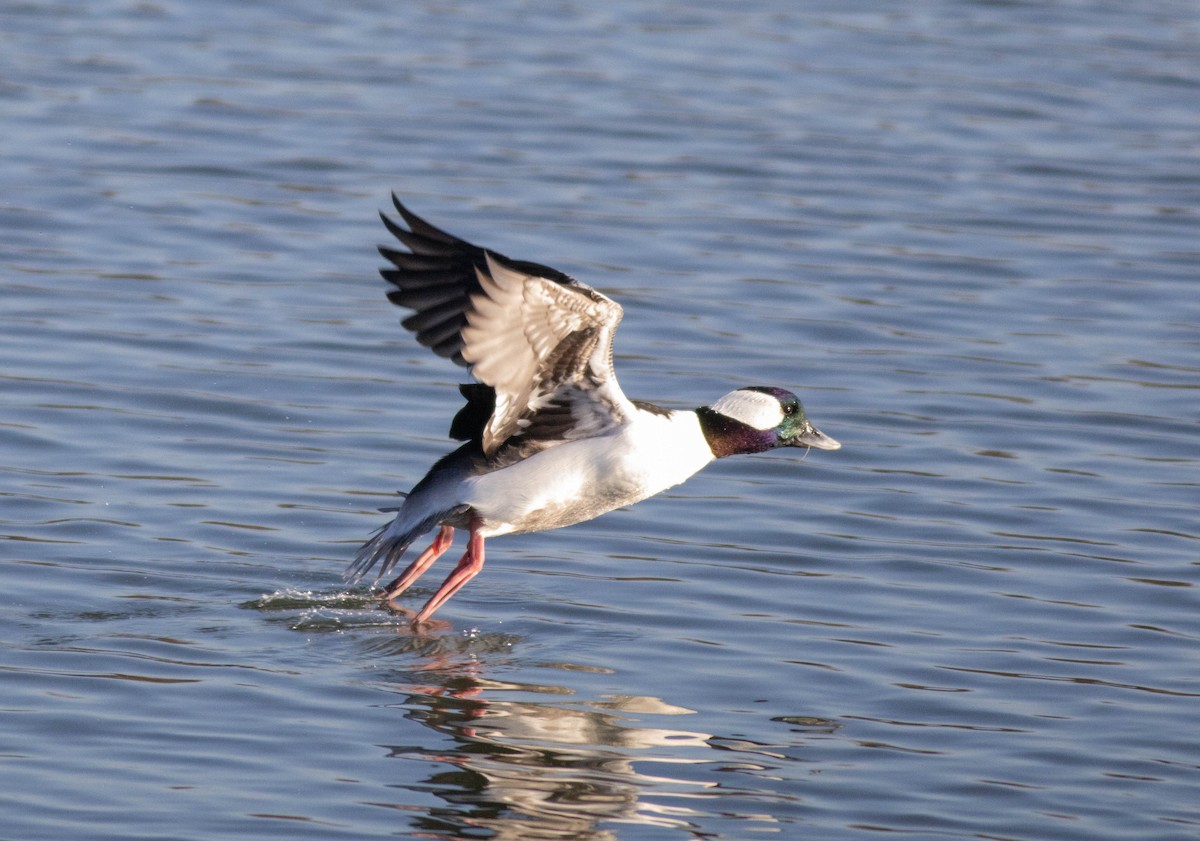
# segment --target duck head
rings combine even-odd
[[[711,405],[697,410],[702,430],[711,450],[717,458],[730,455],[761,452],[781,447],[799,447],[836,450],[842,446],[839,442],[818,430],[808,419],[800,400],[791,392],[780,388],[765,386],[750,386],[730,392]]]

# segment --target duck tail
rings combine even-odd
[[[360,582],[378,562],[379,568],[373,580],[378,581],[391,571],[414,541],[431,530],[442,521],[462,513],[469,507],[465,505],[434,513],[417,520],[404,516],[403,505],[394,520],[376,530],[357,552],[355,559],[348,567],[344,574],[345,581],[352,586]]]

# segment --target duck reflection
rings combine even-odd
[[[796,762],[795,741],[838,730],[837,721],[804,715],[775,717],[788,744],[773,744],[661,725],[697,713],[654,697],[618,695],[580,701],[573,686],[509,682],[495,678],[510,664],[527,674],[529,658],[513,651],[525,641],[520,635],[493,633],[444,633],[450,626],[434,621],[418,633],[389,633],[364,642],[374,678],[403,697],[396,705],[406,717],[445,737],[415,745],[383,745],[390,757],[416,761],[435,769],[419,784],[410,777],[394,786],[406,792],[394,802],[372,804],[415,814],[414,825],[426,838],[461,839],[616,841],[622,826],[662,827],[703,838],[716,810],[723,818],[756,822],[755,831],[781,830],[766,810],[738,815],[725,811],[730,797],[763,804],[777,797],[778,766]],[[577,663],[544,663],[563,675],[612,674],[609,670]],[[412,792],[432,794],[444,803],[435,807],[413,805]]]
[[[434,757],[422,750],[423,759],[437,759],[457,768],[429,777],[430,789],[455,807],[453,821],[460,829],[487,830],[497,839],[608,839],[616,836],[601,825],[614,821],[685,827],[690,809],[642,806],[638,795],[649,786],[676,785],[685,789],[708,788],[716,784],[643,775],[634,767],[635,761],[681,762],[643,753],[663,744],[706,746],[706,734],[633,726],[621,712],[690,713],[649,698],[618,698],[587,706],[488,699],[492,693],[546,691],[559,694],[555,687],[516,686],[480,681],[463,696],[461,687],[448,694],[409,695],[409,717],[456,739],[457,749]],[[392,746],[390,755],[412,757],[411,748]],[[444,829],[447,816],[431,813],[429,818]]]
[[[448,806],[429,810],[416,824],[435,838],[578,839],[601,841],[617,838],[611,825],[632,823],[686,829],[694,812],[685,807],[645,803],[639,797],[646,790],[671,791],[681,798],[700,796],[718,783],[695,776],[698,767],[712,760],[711,735],[687,730],[641,726],[641,716],[684,716],[694,712],[650,697],[621,696],[585,703],[566,700],[572,690],[558,686],[507,683],[482,677],[478,660],[463,654],[463,642],[441,638],[422,664],[399,675],[396,688],[405,694],[405,716],[451,738],[453,744],[442,752],[409,745],[386,745],[390,756],[438,763],[444,769],[430,775],[421,789],[439,796]],[[634,766],[649,763],[691,766],[688,780],[643,774]],[[469,650],[506,648],[508,641],[475,639]],[[705,758],[680,759],[679,749],[704,748]],[[418,639],[410,638],[403,645],[420,645]],[[529,700],[529,696],[545,696],[547,701]],[[562,664],[563,669],[587,668]]]
[[[838,721],[806,715],[772,717],[785,744],[765,744],[750,739],[647,724],[649,716],[659,725],[696,712],[650,696],[611,696],[581,701],[576,694],[588,673],[608,675],[611,671],[570,661],[541,664],[572,685],[521,683],[496,679],[508,669],[528,674],[531,664],[527,653],[515,653],[526,641],[518,634],[453,632],[448,622],[429,621],[415,633],[358,596],[286,592],[247,603],[246,607],[279,613],[292,628],[309,633],[356,631],[363,661],[371,664],[371,681],[400,695],[396,709],[439,736],[418,743],[382,745],[389,757],[414,761],[431,772],[422,779],[406,767],[395,797],[368,804],[405,813],[418,828],[414,836],[441,839],[492,839],[614,841],[624,825],[680,829],[692,837],[710,837],[712,820],[751,822],[755,832],[783,831],[779,818],[757,807],[776,802],[795,809],[796,793],[779,791],[780,766],[803,761],[796,753],[797,743],[838,730]],[[414,794],[438,797],[437,806],[414,803]],[[738,801],[752,809],[736,810]]]

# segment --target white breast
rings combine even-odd
[[[684,481],[713,459],[694,412],[674,412],[666,416],[639,411],[634,420],[608,435],[560,444],[504,469],[469,479],[464,501],[471,505],[484,521],[483,536],[544,530],[586,521],[608,511],[637,502]]]

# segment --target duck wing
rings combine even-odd
[[[636,409],[619,388],[612,365],[612,342],[623,312],[619,304],[566,274],[537,263],[514,260],[452,236],[413,214],[393,195],[393,202],[408,230],[381,213],[385,226],[409,251],[380,247],[380,253],[393,265],[380,273],[395,288],[387,295],[393,303],[416,311],[401,323],[436,353],[466,367],[491,393],[468,385],[468,405],[455,421],[456,437],[479,438],[485,456],[494,456],[506,444],[527,453],[567,440],[596,436],[627,420]]]

